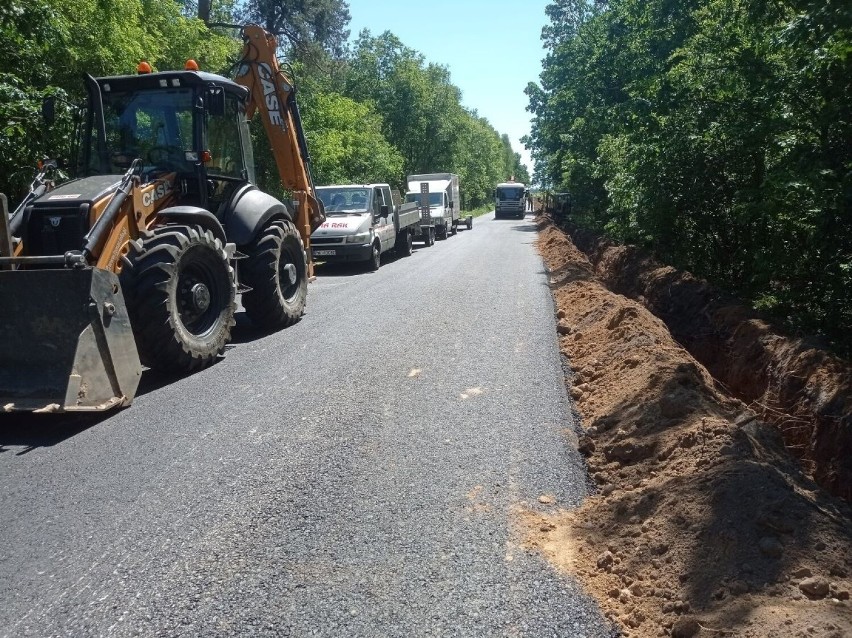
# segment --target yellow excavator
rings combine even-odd
[[[309,157],[293,86],[277,62],[275,37],[256,25],[242,27],[244,45],[235,80],[200,71],[191,59],[183,71],[153,72],[147,63],[140,63],[137,75],[85,78],[87,100],[82,123],[75,179],[56,185],[50,179],[53,163],[43,165],[24,200],[10,215],[0,195],[0,411],[64,412],[105,410],[131,404],[144,367],[184,373],[212,364],[229,343],[238,293],[248,317],[263,330],[276,330],[295,324],[303,314],[311,270],[309,236],[326,218],[321,202],[316,198],[309,167]],[[262,119],[288,199],[282,201],[256,187],[248,121],[257,113]],[[52,108],[48,102],[44,111],[49,121]]]

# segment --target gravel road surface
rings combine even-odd
[[[571,581],[519,546],[514,524],[516,507],[540,508],[538,496],[551,493],[560,505],[576,505],[587,491],[582,463],[562,432],[572,426],[556,342],[552,304],[531,221],[494,220],[492,215],[476,219],[473,228],[402,259],[386,259],[378,273],[322,269],[309,290],[308,313],[298,325],[268,337],[255,334],[246,320],[239,323],[228,355],[210,369],[175,381],[144,375],[141,393],[130,408],[101,419],[6,417],[0,420],[0,636],[610,636],[595,604]]]

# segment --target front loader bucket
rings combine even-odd
[[[97,411],[130,404],[136,392],[142,371],[127,310],[117,276],[101,268],[78,269],[0,270],[0,412],[25,411],[40,412]]]

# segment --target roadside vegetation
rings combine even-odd
[[[472,209],[466,210],[464,212],[473,216],[474,217],[478,217],[488,213],[494,210],[494,206],[490,204],[486,204]]]
[[[542,31],[547,53],[540,83],[527,86],[534,119],[530,142],[540,185],[572,193],[574,222],[651,249],[664,261],[705,277],[804,330],[826,335],[841,352],[852,353],[852,102],[852,8],[847,0],[609,0],[556,0],[546,8],[551,23]]]
[[[460,174],[462,207],[471,210],[489,203],[494,184],[513,175],[521,182],[530,178],[506,135],[500,135],[485,118],[461,104],[461,90],[452,83],[448,68],[428,62],[422,54],[406,46],[390,32],[374,35],[364,30],[351,45],[347,28],[350,17],[347,3],[341,0],[309,0],[295,4],[269,0],[199,2],[168,0],[81,0],[71,3],[58,0],[12,0],[0,7],[0,191],[8,194],[13,208],[27,189],[37,160],[45,156],[70,159],[77,104],[83,99],[82,75],[135,74],[138,62],[146,60],[157,70],[182,69],[186,59],[196,59],[203,70],[231,77],[241,42],[238,29],[222,25],[258,23],[279,36],[281,58],[288,63],[299,90],[298,99],[311,154],[314,183],[387,182],[399,188],[408,173],[446,171]],[[256,159],[259,181],[268,192],[281,192],[272,156],[265,152],[265,136],[257,128]],[[57,123],[46,131],[40,115],[42,99],[49,95],[58,97]]]

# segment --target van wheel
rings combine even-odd
[[[127,297],[129,314],[141,362],[152,369],[184,373],[199,369],[212,363],[224,350],[229,341],[236,311],[234,274],[223,245],[211,232],[200,227],[176,225],[165,225],[143,233],[139,239],[130,242],[128,253],[122,258],[121,283]]]
[[[403,257],[412,255],[413,241],[412,233],[408,230],[403,230],[397,237],[396,250],[399,255]]]
[[[266,225],[253,242],[243,249],[249,257],[240,264],[241,281],[252,289],[242,294],[242,303],[248,316],[255,325],[264,330],[278,330],[296,324],[304,313],[307,294],[307,265],[303,242],[295,226],[287,220],[273,220]]]
[[[380,245],[378,241],[374,241],[372,245],[372,253],[367,265],[369,271],[374,272],[380,269],[381,263],[381,254]]]

